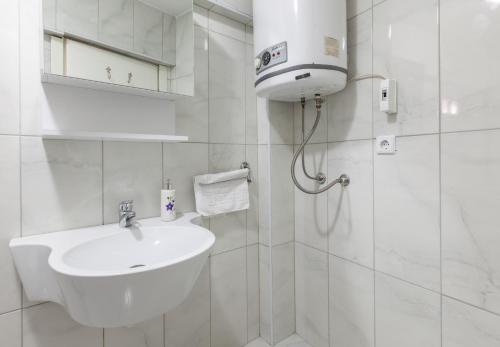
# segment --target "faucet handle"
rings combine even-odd
[[[133,200],[127,200],[120,202],[119,206],[119,210],[123,212],[131,212],[133,209]]]

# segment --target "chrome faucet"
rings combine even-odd
[[[135,218],[136,214],[133,210],[133,200],[125,200],[127,201],[122,201],[119,205],[119,226],[122,228],[126,228],[131,226],[132,224],[132,219]]]

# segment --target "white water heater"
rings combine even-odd
[[[253,0],[254,12],[254,24],[255,74],[255,84],[257,95],[274,100],[289,101],[297,101],[304,97],[309,100],[316,94],[327,95],[337,92],[345,88],[347,77],[347,39],[346,0]]]

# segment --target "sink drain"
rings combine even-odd
[[[135,264],[137,265],[133,265],[128,268],[132,269],[146,266],[143,264]]]

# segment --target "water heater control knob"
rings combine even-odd
[[[271,56],[270,52],[266,51],[262,56],[263,64],[265,66],[269,64],[271,60]]]
[[[261,68],[262,64],[262,59],[259,57],[258,56],[255,60],[255,69],[258,70]]]

